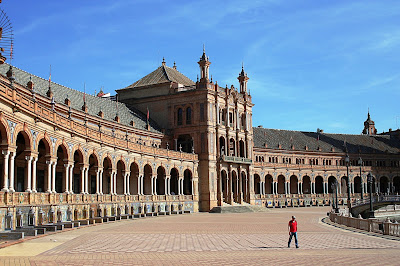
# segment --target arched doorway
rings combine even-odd
[[[157,177],[156,181],[157,185],[156,191],[158,195],[165,195],[166,193],[165,182],[165,178],[166,176],[164,167],[160,166],[157,169]]]
[[[385,194],[390,192],[389,189],[389,181],[387,177],[385,176],[383,176],[379,178],[380,192],[380,193],[384,193]]]
[[[136,163],[132,163],[130,167],[130,183],[129,181],[130,189],[130,194],[134,195],[138,195],[139,193],[139,187],[138,189],[139,182],[138,177],[139,179],[139,168],[137,164]]]
[[[399,194],[400,192],[400,176],[397,176],[393,178],[393,183],[394,189],[393,187],[394,191],[392,191],[396,194]]]
[[[255,194],[261,194],[260,187],[261,180],[259,175],[258,174],[254,174],[254,188]]]
[[[343,195],[347,195],[348,190],[347,185],[348,187],[348,180],[346,176],[343,176],[341,179],[341,194]]]
[[[144,168],[143,186],[143,190],[144,195],[152,195],[153,191],[152,190],[152,183],[151,185],[152,179],[152,169],[150,165],[148,164],[146,164]]]
[[[361,180],[360,176],[356,176],[355,178],[354,176],[354,193],[361,193]]]
[[[11,191],[15,190],[17,192],[24,192],[27,187],[28,182],[27,177],[28,179],[27,168],[27,161],[25,157],[29,154],[30,144],[28,135],[22,131],[18,133],[16,141],[16,155],[14,159],[14,166],[10,165],[15,169],[11,169],[14,171],[14,182],[10,181],[10,189]],[[13,175],[9,174],[9,177]]]
[[[285,177],[283,175],[279,175],[278,178],[277,191],[278,189],[277,193],[280,194],[285,194]]]
[[[91,194],[95,194],[97,191],[97,178],[98,164],[98,160],[97,156],[93,153],[89,156],[89,178],[88,182],[90,183],[88,185],[89,189],[88,193]]]
[[[66,188],[68,187],[67,182],[67,175],[66,170],[64,165],[68,162],[68,155],[66,147],[63,145],[59,145],[57,149],[57,159],[55,185],[55,189],[57,193],[61,193],[67,190]],[[46,146],[46,153],[47,151],[47,147],[48,143]]]
[[[170,183],[171,195],[178,195],[178,192],[179,174],[178,170],[176,168],[172,168],[170,172]]]
[[[82,153],[79,149],[74,152],[74,157],[73,155],[74,160],[73,177],[73,192],[76,194],[83,193],[84,191],[84,187],[82,187],[82,169],[84,160],[83,159],[83,155]]]
[[[225,138],[221,136],[219,139],[219,146],[220,144],[219,149],[220,155],[228,155],[226,148],[225,142]]]
[[[330,176],[328,179],[328,193],[335,193],[336,179],[334,176]]]
[[[243,140],[240,140],[239,143],[239,156],[241,157],[245,157],[245,145]]]
[[[111,194],[111,183],[112,167],[112,163],[110,158],[109,157],[105,157],[103,161],[103,178],[102,182],[103,188],[103,193],[106,194]]]
[[[323,188],[323,178],[321,176],[317,176],[315,179],[315,193],[318,194],[322,194],[324,189]]]
[[[126,168],[125,164],[123,160],[119,160],[117,163],[117,167],[116,186],[116,193],[120,195],[126,193],[125,188],[125,180],[124,182],[125,176],[125,170]]]
[[[290,178],[290,193],[292,194],[296,194],[300,193],[298,191],[298,180],[297,176],[293,175]]]
[[[273,192],[273,180],[272,176],[268,174],[268,175],[265,176],[265,193],[268,194],[272,194]]]
[[[186,195],[192,195],[192,174],[190,170],[188,169],[187,168],[184,172],[183,187],[183,194]]]
[[[306,175],[306,176],[303,177],[303,194],[311,194],[311,181],[310,177]]]
[[[49,173],[49,168],[46,162],[50,159],[50,148],[49,144],[45,139],[41,139],[38,144],[38,148],[37,149],[38,153],[38,157],[36,165],[36,181],[35,179],[36,187],[36,191],[39,192],[44,192],[48,190],[49,188],[48,179],[48,175],[52,173],[50,171]],[[60,158],[59,156],[63,157],[63,151],[60,145],[57,150],[57,154],[58,158]]]

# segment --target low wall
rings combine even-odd
[[[379,233],[386,235],[395,236],[400,237],[400,224],[396,222],[392,222],[388,219],[383,222],[376,219],[367,219],[351,217],[338,214],[331,212],[329,214],[329,218],[332,222],[365,231]]]

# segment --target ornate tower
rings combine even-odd
[[[200,82],[209,82],[209,67],[211,63],[206,55],[204,46],[203,48],[203,52],[202,56],[199,61],[198,63],[200,67]]]
[[[247,93],[247,82],[249,79],[247,75],[248,74],[244,72],[244,68],[242,63],[242,70],[239,74],[238,78],[240,85],[240,93]]]
[[[369,110],[368,111],[368,115],[367,119],[364,123],[364,129],[362,133],[368,135],[375,135],[377,134],[377,130],[376,130],[374,121],[371,120]]]

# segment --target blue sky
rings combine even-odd
[[[326,132],[360,134],[369,108],[379,133],[400,126],[399,96],[400,74],[400,3],[396,1],[285,1],[281,0],[259,1],[187,1],[73,0],[69,1],[39,0],[4,0],[0,6],[8,15],[13,24],[15,39],[13,64],[22,69],[47,79],[52,64],[52,81],[81,91],[85,81],[88,94],[103,87],[109,92],[125,87],[157,68],[164,57],[170,67],[175,60],[179,71],[195,81],[199,70],[197,62],[202,52],[203,42],[212,63],[210,70],[214,80],[222,86],[234,84],[238,88],[237,77],[243,61],[249,77],[249,86],[254,103],[253,126],[262,125],[268,128],[311,131],[321,128]]]

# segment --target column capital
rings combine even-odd
[[[34,158],[31,156],[25,156],[25,159],[26,161],[30,161]]]
[[[2,150],[2,155],[7,156],[9,156],[10,152],[9,150]]]

